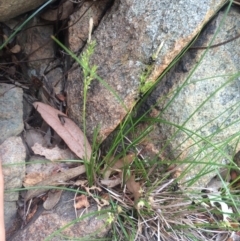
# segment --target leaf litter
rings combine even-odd
[[[34,197],[38,196],[46,192],[51,189],[53,188],[49,186],[59,186],[65,184],[65,182],[78,176],[84,173],[85,173],[86,170],[84,165],[82,165],[77,167],[66,170],[63,170],[63,171],[59,173],[55,173],[55,174],[50,176],[44,180],[38,183],[34,186],[36,188],[34,189],[29,189],[25,197],[25,201],[27,201]]]
[[[49,169],[47,173],[41,172],[34,172],[26,174],[24,185],[29,186],[34,185],[34,189],[29,189],[25,196],[25,202],[48,191],[48,195],[43,205],[46,210],[51,210],[59,201],[63,190],[55,190],[53,186],[62,186],[71,184],[68,181],[86,172],[84,165],[73,168],[65,169],[56,165],[55,168]],[[48,105],[38,102],[34,102],[33,104],[36,109],[41,115],[45,122],[61,137],[71,150],[79,158],[89,161],[92,153],[91,147],[87,139],[77,125],[62,112]],[[130,154],[112,164],[110,162],[108,166],[105,170],[104,178],[100,182],[108,187],[113,187],[117,185],[125,183],[124,185],[131,194],[129,198],[133,198],[136,204],[141,195],[141,187],[140,183],[135,181],[135,175],[133,171],[126,172],[131,166],[134,161],[135,154]],[[46,140],[41,136],[37,130],[32,130],[26,135],[31,148],[36,155],[44,156],[53,163],[57,160],[74,159],[69,157],[71,153],[67,150],[63,150],[57,146],[50,148],[46,147]],[[109,205],[109,198],[97,197],[96,193],[102,192],[101,188],[95,186],[89,187],[86,186],[86,181],[78,181],[74,182],[87,191],[87,195],[75,196],[74,207],[75,209],[88,208],[90,205],[88,201],[88,197],[93,198],[97,204],[99,210]],[[114,177],[112,173],[118,173]]]
[[[61,160],[74,159],[74,155],[67,149],[61,149],[57,146],[56,146],[52,148],[47,148],[42,146],[41,144],[35,143],[33,147],[32,145],[32,151],[33,149],[34,153],[39,155],[47,157],[45,158],[52,161]]]
[[[125,183],[128,190],[132,193],[134,198],[134,201],[136,204],[140,197],[142,192],[140,183],[135,181],[135,175],[133,171],[129,171],[131,172],[127,175],[124,175],[124,170],[125,168],[129,168],[134,161],[135,157],[135,154],[128,154],[128,155],[122,158],[117,161],[111,166],[111,162],[110,164],[106,169],[104,173],[104,178],[105,179],[101,180],[101,184],[106,185],[109,187],[113,187],[121,183]],[[109,178],[113,171],[118,173],[118,177],[117,178],[109,179]]]
[[[61,197],[63,190],[51,190],[48,192],[48,196],[47,198],[43,204],[43,207],[47,210],[51,210],[59,201]]]
[[[66,115],[48,105],[35,101],[34,106],[48,125],[52,127],[55,131],[65,142],[72,151],[80,158],[84,158],[89,161],[91,154],[91,147],[83,133],[73,121],[69,119]],[[36,171],[33,170],[26,175],[24,185],[29,187],[34,185],[35,189],[28,190],[25,197],[25,202],[46,192],[52,188],[48,186],[58,186],[66,184],[66,182],[86,172],[83,165],[73,168],[66,169],[57,167],[56,164],[54,172],[53,167],[45,169],[45,171],[41,170]],[[37,130],[31,129],[26,133],[25,138],[28,144],[32,149],[35,154],[43,156],[52,161],[68,159],[72,159],[74,157],[68,149],[62,150],[57,146],[50,148],[45,147],[46,143],[42,135]],[[50,191],[45,205],[47,210],[56,205],[61,195],[61,191]],[[56,167],[59,170],[56,173]]]
[[[79,209],[83,208],[83,207],[87,208],[91,205],[89,203],[86,195],[79,195],[81,196],[76,196],[75,199],[74,208]]]
[[[88,161],[91,155],[91,149],[90,145],[80,129],[63,113],[47,105],[35,101],[34,105],[43,118],[56,132],[65,142],[74,153],[80,158],[87,156]],[[103,175],[103,180],[100,180],[100,183],[108,188],[111,188],[121,184],[123,189],[125,186],[131,195],[124,196],[130,199],[133,197],[135,205],[139,212],[143,209],[145,204],[140,205],[141,201],[140,199],[142,192],[141,184],[135,180],[135,175],[131,168],[135,158],[135,154],[130,154],[118,160],[113,164],[113,157],[111,161],[105,168]],[[52,188],[44,188],[44,186],[56,186],[70,184],[66,182],[76,177],[85,172],[85,166],[81,166],[76,168],[71,168],[67,170],[61,170],[61,172],[51,175],[37,183],[35,187],[40,189],[29,190],[25,198],[26,201],[43,193]],[[97,198],[95,194],[101,192],[100,187],[87,187],[85,181],[76,181],[81,187],[85,189],[88,195],[76,196],[74,204],[75,209],[85,208],[89,207],[88,197],[93,198],[96,202],[99,210],[104,206],[109,205],[109,200],[104,198]],[[56,146],[51,149],[47,148],[40,144],[35,144],[32,148],[36,154],[44,155],[49,159],[53,161],[55,160],[64,159],[60,154],[62,150]],[[44,208],[48,210],[53,208],[60,199],[62,191],[55,191],[53,190],[48,193],[47,199],[44,203]],[[177,210],[181,205],[188,206],[189,202],[185,203],[181,200],[176,200],[177,202],[166,206],[165,209]],[[227,213],[232,213],[232,210],[221,201],[218,202],[221,210]],[[229,219],[229,215],[225,215],[222,220],[229,225],[231,225],[231,221]],[[149,199],[150,206],[157,212],[154,199],[153,197],[151,203]],[[189,225],[195,225],[186,217],[181,220],[184,222],[189,223]],[[206,216],[201,217],[198,218],[207,220],[210,218]],[[122,199],[121,195],[118,197],[113,197],[117,200]],[[218,208],[215,204],[210,202],[212,207]],[[55,150],[60,156],[55,157]],[[76,133],[78,133],[79,137],[75,137]],[[177,221],[172,220],[173,224]],[[87,152],[84,147],[86,146]]]
[[[87,162],[88,161],[90,160],[91,154],[92,152],[91,147],[87,139],[77,125],[69,118],[65,114],[58,110],[50,106],[40,102],[34,102],[33,105],[38,112],[39,112],[46,123],[53,128],[56,133],[61,137],[68,146],[78,157],[82,159],[85,158]]]

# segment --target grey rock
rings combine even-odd
[[[97,211],[97,207],[94,204],[83,213],[83,209],[80,209],[75,212],[74,207],[74,192],[64,192],[59,202],[55,208],[50,211],[45,211],[41,209],[35,214],[39,216],[28,225],[25,229],[19,230],[17,234],[10,241],[27,240],[36,241],[43,240],[53,233],[61,228],[63,228],[61,235],[57,234],[52,236],[51,241],[57,241],[66,240],[66,236],[70,239],[87,237],[88,240],[93,240],[102,238],[106,236],[110,229],[110,227],[107,223],[107,210],[103,210],[101,214],[96,215],[94,212]],[[83,218],[82,220],[74,222],[76,220],[76,212],[78,218],[82,215],[89,214],[89,217]],[[70,222],[74,223],[71,225],[67,226]],[[66,228],[62,227],[66,226]]]
[[[2,164],[6,165],[10,165],[8,166],[4,166],[3,168],[4,182],[4,186],[5,190],[17,188],[20,188],[22,185],[22,181],[25,175],[25,168],[24,161],[25,163],[26,154],[25,147],[20,137],[10,137],[1,144],[0,149],[0,155],[2,162]],[[8,192],[10,193],[5,192],[4,199],[6,201],[14,201],[18,200],[18,192]]]
[[[157,78],[170,63],[193,38],[226,1],[224,0],[198,1],[194,0],[170,1],[158,1],[152,0],[136,1],[123,0],[119,1],[115,1],[111,9],[104,17],[94,34],[93,38],[98,42],[91,63],[97,65],[98,69],[97,74],[106,82],[93,81],[88,92],[88,98],[86,114],[87,134],[90,140],[94,130],[98,126],[100,126],[99,137],[103,141],[115,128],[125,116],[128,111],[135,105],[140,89],[140,76],[149,61],[150,57],[155,54],[160,44],[164,41],[164,46],[156,62],[155,67],[150,77],[149,81],[154,82]],[[68,111],[69,115],[82,127],[83,98],[83,79],[80,67],[78,67],[73,69],[69,72],[67,89]]]
[[[18,200],[19,192],[7,192],[9,189],[20,188],[22,187],[22,182],[25,175],[25,165],[19,164],[25,162],[26,154],[25,147],[20,137],[10,137],[1,144],[0,149],[0,157],[3,165],[10,165],[8,166],[3,166],[4,186],[5,191],[4,196],[4,218],[6,229],[10,227],[17,210],[16,205],[16,201]]]
[[[31,86],[29,91],[34,94],[38,93],[38,98],[42,100],[44,103],[52,105],[51,100],[52,99],[48,96],[61,93],[63,88],[62,84],[63,82],[63,71],[61,67],[61,63],[58,59],[53,61],[55,54],[55,44],[51,37],[53,34],[53,25],[47,25],[45,20],[40,19],[42,18],[35,17],[28,23],[27,30],[18,35],[18,41],[22,48],[22,51],[28,58],[27,68],[23,70],[24,74],[30,79]],[[27,118],[29,114],[32,109],[32,106],[26,103],[25,99],[23,104],[27,105],[24,111],[24,117]]]
[[[96,1],[95,3],[88,1],[84,2],[79,11],[75,11],[70,17],[69,26],[68,33],[69,31],[69,47],[71,51],[76,52],[80,50],[85,44],[88,38],[89,28],[89,17],[93,17],[93,27],[97,27],[98,23],[100,22],[103,15],[106,7],[109,3],[114,2],[111,0],[102,0],[100,1]]]
[[[29,69],[27,74],[31,77],[33,75],[38,77],[43,75],[46,69],[50,59],[54,57],[54,44],[50,37],[53,33],[53,25],[46,25],[46,21],[42,20],[37,16],[29,21],[27,26],[27,30],[22,32],[18,37],[19,44],[21,45],[22,51],[28,58],[28,65]]]
[[[160,124],[155,126],[150,138],[157,140],[154,144],[159,153],[165,151],[168,146],[168,155],[170,160],[172,159],[186,162],[179,169],[186,174],[181,180],[185,187],[192,184],[196,187],[202,188],[216,175],[216,171],[222,164],[231,162],[234,155],[240,148],[239,139],[240,121],[239,123],[240,114],[239,110],[240,106],[240,91],[239,87],[240,83],[239,69],[240,63],[240,49],[236,47],[240,44],[240,38],[218,47],[209,49],[208,51],[190,49],[181,60],[160,82],[147,101],[142,113],[155,104],[155,109],[150,114],[159,118]],[[240,26],[239,9],[231,9],[227,16],[216,37],[213,44],[220,43],[237,35]],[[224,16],[224,12],[222,10],[201,34],[194,46],[208,46],[211,40],[219,27]],[[195,177],[199,177],[196,183],[192,183]],[[200,64],[195,70],[196,63]]]
[[[23,107],[22,100],[23,92],[21,88],[17,88],[16,86],[7,84],[0,84],[0,130],[1,134],[0,139],[0,144],[9,137],[17,135],[22,132],[23,128]]]
[[[17,211],[17,207],[16,202],[12,202],[4,201],[4,216],[5,230],[9,230],[10,227],[11,229],[12,224],[13,224],[16,217]]]
[[[18,35],[18,41],[22,48],[22,51],[28,58],[27,68],[23,70],[24,74],[29,78],[31,83],[30,92],[34,94],[38,93],[38,97],[43,102],[52,105],[50,95],[58,94],[62,92],[63,86],[62,87],[63,79],[63,71],[61,67],[61,62],[57,60],[53,61],[55,53],[54,47],[55,43],[51,38],[51,35],[53,35],[53,25],[46,25],[46,21],[41,19],[42,18],[35,17],[28,23],[27,30]],[[32,106],[26,103],[25,99],[24,102],[26,106],[24,111],[24,115],[25,119],[29,116],[30,111],[32,110]]]
[[[0,5],[0,21],[4,21],[15,17],[21,14],[34,9],[38,7],[45,2],[47,2],[47,0],[30,0],[32,1],[26,0],[1,0]]]

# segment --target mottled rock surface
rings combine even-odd
[[[61,62],[58,60],[54,60],[55,54],[55,44],[51,37],[54,33],[54,29],[53,25],[48,25],[50,23],[38,17],[35,17],[28,23],[27,30],[18,35],[18,41],[22,49],[23,54],[27,57],[28,62],[27,67],[24,74],[30,79],[30,81],[36,90],[39,91],[38,95],[41,100],[45,103],[49,104],[49,96],[51,93],[58,94],[62,91],[62,84],[63,72]],[[49,95],[44,95],[44,91],[49,93]],[[36,80],[40,81],[37,85]]]
[[[82,221],[74,222],[76,219],[76,215],[73,204],[75,192],[64,192],[62,196],[60,201],[55,208],[50,211],[39,210],[39,212],[35,214],[38,215],[37,219],[30,223],[25,229],[19,230],[17,234],[10,241],[28,240],[35,241],[45,240],[48,236],[72,222],[73,224],[63,230],[60,234],[56,234],[52,236],[51,241],[59,241],[66,240],[66,236],[70,240],[75,238],[79,239],[84,237],[89,240],[93,240],[97,239],[104,238],[109,231],[110,227],[106,221],[107,217],[107,210],[101,215],[95,215],[94,213],[97,209],[93,203],[91,207],[84,211],[83,209],[77,210],[77,216],[93,213],[93,214],[88,217],[83,219]]]
[[[6,233],[12,226],[12,224],[13,224],[17,214],[17,205],[16,201],[4,201],[4,220]]]
[[[23,103],[22,105],[23,96],[22,98],[23,93],[22,89],[17,87],[13,85],[5,84],[0,84],[0,130],[1,134],[0,139],[0,144],[9,137],[17,135],[22,132],[23,128]]]
[[[48,1],[46,0],[30,0],[32,1],[26,0],[1,0],[0,3],[0,21],[4,21],[15,17],[21,14],[34,9],[46,2]]]
[[[23,177],[25,176],[25,165],[18,165],[25,162],[26,154],[25,147],[20,137],[10,137],[1,144],[0,149],[0,157],[3,165],[9,165],[11,166],[3,166],[4,186],[5,191],[4,196],[4,216],[6,229],[11,226],[11,223],[16,214],[17,209],[16,202],[18,199],[19,192],[7,192],[7,190],[17,188],[21,188],[22,186]],[[15,163],[16,165],[10,165]]]
[[[52,39],[51,40],[51,35],[53,35],[53,26],[46,23],[49,23],[39,18],[35,17],[29,21],[27,26],[27,30],[18,35],[18,41],[22,49],[22,52],[28,57],[29,77],[32,74],[38,75],[42,75],[47,65],[50,61],[50,59],[54,57],[54,43]]]
[[[71,51],[76,52],[77,52],[83,48],[88,38],[89,30],[89,17],[93,17],[93,27],[96,28],[101,20],[105,12],[105,9],[114,1],[112,0],[102,0],[100,1],[96,1],[95,3],[91,1],[87,1],[83,3],[83,4],[79,10],[74,12],[70,17],[70,20],[68,24],[69,26],[68,33],[69,31],[69,47]]]
[[[92,57],[92,63],[99,67],[97,73],[105,82],[93,81],[88,92],[88,98],[86,115],[87,133],[91,140],[94,128],[100,125],[100,131],[99,136],[103,139],[110,134],[125,116],[127,112],[135,105],[135,98],[138,96],[140,87],[140,75],[151,57],[157,50],[162,41],[164,41],[164,45],[162,50],[157,59],[154,71],[151,76],[151,80],[154,81],[170,63],[201,29],[204,25],[226,1],[225,0],[197,1],[193,0],[171,1],[164,1],[146,0],[142,1],[116,0],[111,8],[99,25],[93,36],[97,43],[94,55]],[[67,95],[68,93],[68,113],[82,128],[83,94],[83,80],[80,67],[69,71]]]
[[[150,138],[154,141],[154,148],[160,152],[167,149],[165,145],[168,139],[168,153],[172,154],[171,158],[190,163],[182,166],[181,170],[186,173],[185,177],[181,179],[185,186],[189,184],[194,177],[199,177],[198,182],[193,186],[204,187],[208,182],[216,173],[215,171],[220,165],[231,161],[235,153],[240,149],[239,139],[240,121],[240,101],[240,77],[239,73],[240,59],[240,49],[237,47],[240,43],[239,37],[238,39],[207,51],[203,50],[192,49],[188,51],[177,65],[164,77],[149,97],[145,105],[141,111],[143,113],[155,104],[156,108],[152,111],[151,115],[159,118],[160,124],[155,126]],[[232,8],[225,20],[212,44],[220,43],[237,35],[240,24],[240,13],[238,8]],[[201,34],[194,46],[208,46],[214,35],[218,30],[224,15],[224,11],[221,11]],[[195,69],[197,62],[200,65]],[[173,124],[163,124],[164,122]],[[206,163],[206,165],[200,163]]]

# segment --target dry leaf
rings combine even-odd
[[[33,156],[29,161],[34,160],[33,163],[30,164],[26,166],[26,173],[23,184],[25,187],[32,186],[44,180],[55,173],[66,168],[66,164],[64,163],[56,163],[50,162],[50,161],[38,156],[39,157]],[[38,161],[47,161],[44,163],[38,163]]]
[[[128,166],[134,161],[135,155],[136,154],[130,154],[128,155],[114,163],[112,167],[108,167],[104,174],[104,180],[101,180],[101,183],[108,186],[109,187],[113,187],[116,183],[116,185],[119,184],[119,179],[113,180],[108,179],[112,172],[114,171],[118,171],[120,173],[118,174],[122,174],[123,170],[124,167]],[[135,175],[131,173],[130,177],[126,180],[126,185],[128,190],[132,193],[133,193],[135,204],[141,195],[141,188],[140,183],[136,182],[135,179]],[[123,175],[119,175],[121,177],[120,182],[121,183],[122,181]]]
[[[31,209],[30,213],[27,215],[26,220],[27,224],[34,216],[34,215],[36,212],[38,208],[38,206],[36,203]]]
[[[60,170],[68,168],[69,165],[71,165],[70,163],[54,162],[52,162],[48,160],[41,156],[32,156],[29,161],[30,161],[29,164],[26,165],[26,172],[27,176],[26,177],[34,178],[34,175],[38,176],[42,176],[43,178],[44,179],[56,172],[57,172]],[[31,179],[30,182],[31,183],[32,183]]]
[[[63,190],[52,190],[48,192],[48,196],[43,205],[43,207],[47,210],[49,210],[53,208],[59,201],[61,197]]]
[[[48,125],[50,125],[65,142],[72,151],[80,158],[82,158],[86,156],[86,159],[89,160],[91,156],[91,147],[83,133],[74,122],[70,119],[64,114],[58,110],[55,109],[48,105],[44,104],[40,102],[34,102],[33,104],[36,109],[41,115]]]
[[[126,183],[126,185],[129,191],[133,193],[135,203],[137,202],[141,195],[141,187],[139,183],[135,181],[135,175],[132,174],[128,179]]]
[[[106,179],[102,180],[101,179],[101,184],[107,186],[109,188],[115,187],[116,186],[122,183],[122,181],[120,177],[117,177],[119,178],[104,180]]]
[[[83,207],[87,208],[87,207],[91,206],[90,205],[86,196],[84,195],[80,195],[82,196],[78,196],[75,198],[75,202],[74,207],[77,209],[81,209]]]
[[[37,196],[51,189],[50,187],[48,188],[44,188],[42,187],[49,186],[57,186],[62,185],[67,181],[78,176],[79,175],[85,172],[85,166],[84,165],[73,168],[63,171],[59,173],[56,173],[50,176],[46,179],[40,182],[35,185],[36,189],[29,189],[25,197],[25,201],[27,201],[32,198]]]
[[[103,199],[107,201],[110,201],[110,197],[109,193],[105,193],[101,195],[101,201]]]
[[[62,94],[56,94],[56,98],[61,101],[64,102],[66,99],[66,97]]]
[[[41,144],[35,143],[33,147],[32,145],[32,149],[34,153],[39,155],[47,157],[45,158],[52,161],[61,160],[74,159],[74,157],[72,153],[67,149],[64,150],[59,148],[60,147],[56,146],[55,147],[50,149],[42,146]]]
[[[30,173],[26,175],[25,175],[23,183],[24,187],[27,187],[32,186],[40,182],[46,178],[46,175],[42,174],[44,173],[33,172],[35,173]]]
[[[74,185],[77,186],[85,187],[87,183],[87,180],[76,180],[78,181],[74,182]]]
[[[90,197],[92,197],[96,202],[98,206],[98,211],[100,211],[102,207],[109,205],[109,202],[107,200],[103,199],[96,198],[96,194],[95,193],[93,194],[89,191],[94,190],[96,190],[100,192],[101,192],[101,188],[94,186],[90,187],[92,188],[85,187],[85,189]]]
[[[100,207],[102,208],[102,207],[110,205],[109,204],[109,200],[102,198],[100,199],[101,203]]]
[[[116,171],[121,172],[122,168],[123,168],[130,165],[133,161],[135,157],[135,154],[130,154],[120,159],[113,164],[113,166],[108,167],[104,174],[104,180],[108,180],[109,178],[109,177],[113,171]]]
[[[9,50],[13,53],[19,53],[21,51],[21,47],[17,44]]]
[[[101,200],[100,198],[101,202],[101,207],[106,206],[108,206],[110,201],[110,195],[107,193],[103,193],[105,194],[101,195]]]
[[[91,186],[90,188],[88,187],[84,187],[88,193],[90,195],[91,195],[90,191],[92,190],[96,191],[95,190],[100,192],[103,190],[99,187],[95,186]]]

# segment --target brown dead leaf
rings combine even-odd
[[[47,210],[49,210],[53,208],[59,201],[61,197],[63,190],[52,190],[48,192],[48,196],[43,205],[43,207]]]
[[[127,189],[132,193],[133,193],[135,203],[137,202],[141,195],[141,188],[140,183],[135,181],[135,176],[136,175],[132,174],[131,175],[126,182]]]
[[[116,177],[118,178],[103,180],[101,180],[101,184],[107,186],[109,188],[115,187],[116,186],[122,183],[122,181],[120,177]]]
[[[106,206],[108,206],[110,203],[110,197],[109,193],[103,193],[105,194],[101,195],[101,200],[100,198],[101,203],[101,207]]]
[[[108,167],[104,174],[104,180],[100,180],[103,185],[107,185],[109,187],[113,187],[123,182],[123,168],[130,165],[134,160],[135,156],[135,154],[130,154],[115,162],[112,166]],[[126,181],[125,179],[126,183],[127,189],[133,194],[135,203],[137,202],[141,195],[141,188],[140,183],[136,182],[135,180],[135,176],[132,172]],[[113,171],[115,171],[119,172],[119,178],[117,179],[112,179],[114,180],[109,179],[110,176]]]
[[[45,179],[46,176],[42,173],[34,172],[35,173],[30,173],[25,176],[23,183],[24,187],[27,187],[32,186],[40,182]]]
[[[78,181],[74,182],[75,187],[76,186],[85,187],[87,183],[87,180],[76,180]]]
[[[101,195],[101,199],[103,199],[107,201],[110,201],[110,197],[109,193],[105,193]]]
[[[69,149],[64,149],[66,150],[61,149],[57,146],[54,146],[56,147],[50,149],[42,146],[41,144],[35,143],[33,147],[32,145],[32,149],[34,153],[39,155],[47,157],[45,158],[52,161],[61,160],[74,159],[74,155],[71,153]]]
[[[115,171],[121,172],[123,168],[131,164],[133,161],[135,157],[135,154],[130,154],[122,158],[115,162],[112,166],[108,167],[104,174],[104,180],[108,180],[112,172]]]
[[[75,202],[74,206],[76,209],[80,209],[84,207],[86,208],[90,206],[90,205],[86,196],[84,195],[80,195],[82,196],[78,196],[75,198]]]
[[[122,158],[116,162],[115,163],[112,168],[113,169],[120,169],[132,163],[135,157],[135,154],[130,154]]]
[[[91,186],[90,188],[88,187],[84,187],[86,191],[87,191],[90,196],[91,194],[90,190],[91,192],[91,190],[96,191],[102,192],[101,191],[103,190],[99,187],[95,186]]]
[[[37,182],[33,181],[37,179],[38,181],[39,182],[47,178],[48,176],[53,175],[53,173],[59,172],[59,170],[66,169],[68,169],[71,164],[69,163],[56,162],[52,162],[48,160],[41,156],[32,156],[29,161],[29,163],[30,164],[26,165],[26,175],[25,180],[27,185],[33,185],[37,183]]]
[[[46,179],[40,182],[35,185],[36,189],[29,189],[25,197],[25,201],[27,201],[34,197],[35,197],[43,193],[44,193],[50,189],[52,188],[48,187],[45,186],[59,186],[65,184],[65,182],[71,179],[76,177],[81,174],[85,172],[85,166],[84,165],[73,168],[63,171],[59,173],[56,173],[50,176]]]
[[[21,47],[17,44],[11,48],[10,50],[12,53],[16,53],[15,54],[20,52],[21,51]]]
[[[27,223],[32,219],[38,208],[38,206],[36,203],[32,208],[29,214],[27,215],[26,219],[26,223]]]
[[[54,130],[65,142],[68,146],[79,158],[84,158],[86,155],[86,159],[89,160],[91,156],[91,147],[83,133],[74,122],[70,119],[63,113],[58,110],[55,109],[48,105],[44,104],[40,102],[34,102],[33,104],[36,109],[41,115],[48,125],[50,125]]]
[[[105,206],[108,206],[109,204],[109,200],[102,198],[100,200],[101,204],[100,208],[101,206],[101,208]]]
[[[61,101],[64,102],[66,99],[66,97],[62,94],[56,94],[56,98]]]
[[[86,187],[84,187],[90,197],[92,197],[96,202],[98,207],[98,211],[100,211],[102,207],[106,206],[110,205],[109,204],[108,200],[102,199],[100,199],[96,197],[96,193],[94,191],[94,194],[91,193],[91,189],[92,190],[100,192],[102,191],[101,188],[94,186],[90,187],[92,188]]]

